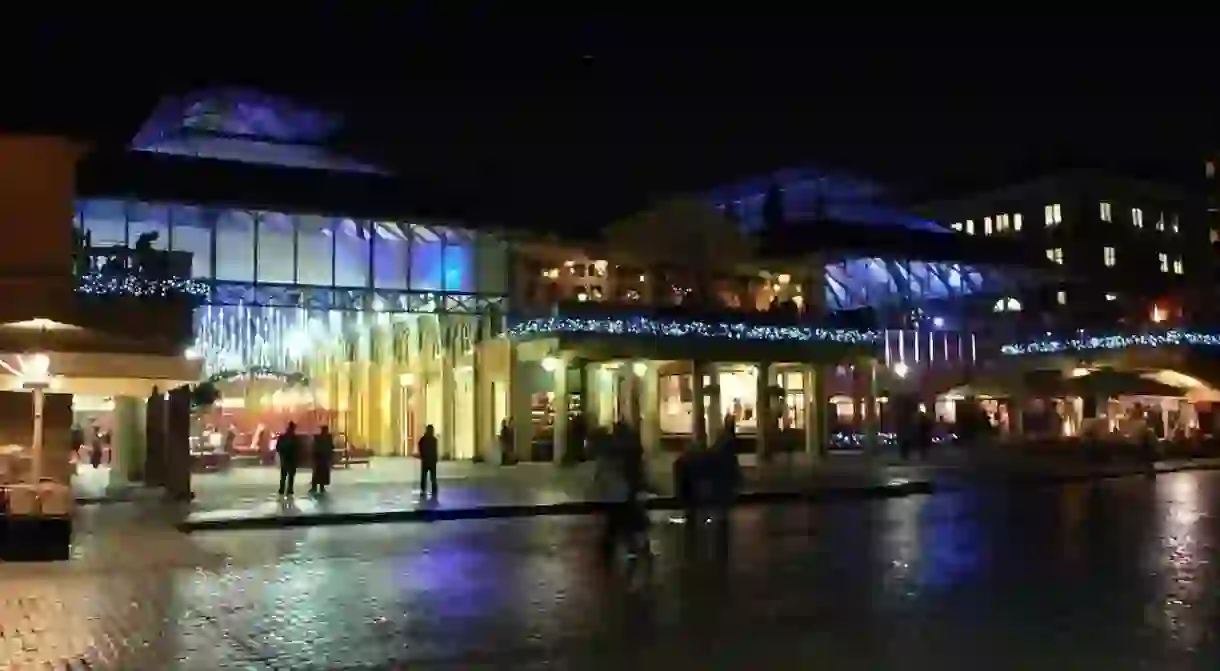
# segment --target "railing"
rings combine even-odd
[[[207,296],[209,286],[191,278],[192,255],[188,252],[131,249],[126,247],[81,247],[77,248],[73,256],[73,266],[77,280],[77,292],[83,295],[101,297],[166,298],[186,298],[197,300]]]

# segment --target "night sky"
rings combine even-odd
[[[54,115],[36,119],[42,126],[88,116],[89,131],[112,140],[128,135],[160,92],[211,83],[248,84],[342,109],[349,123],[343,144],[400,170],[406,183],[438,185],[464,198],[481,217],[529,219],[559,228],[602,224],[665,194],[709,187],[789,166],[825,166],[873,177],[894,187],[897,200],[944,196],[1066,167],[1106,168],[1125,174],[1183,181],[1201,176],[1201,156],[1216,147],[1220,123],[1214,77],[1205,76],[1216,53],[1178,46],[1133,49],[1063,40],[1069,47],[995,38],[1004,48],[930,46],[873,32],[862,38],[820,24],[795,35],[742,30],[727,35],[703,30],[698,37],[591,22],[530,21],[462,23],[400,18],[354,24],[313,20],[281,34],[235,29],[201,59],[201,41],[167,36],[149,47],[155,58],[125,52],[103,63],[58,65],[72,85],[40,90],[32,109],[55,107]],[[60,51],[82,43],[56,33]],[[106,110],[84,114],[102,99]]]

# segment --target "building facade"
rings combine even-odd
[[[1018,310],[1029,313],[1030,325],[1107,327],[1123,323],[1181,323],[1210,311],[1209,289],[1215,270],[1204,203],[1186,190],[1151,183],[1084,173],[1073,173],[1054,176],[944,202],[930,203],[917,210],[946,224],[961,235],[993,238],[1041,250],[1048,259],[1066,270],[1060,281],[1016,297],[1016,303],[996,304],[997,313]]]

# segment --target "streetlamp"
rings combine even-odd
[[[31,391],[33,399],[33,432],[31,450],[33,484],[38,485],[42,480],[45,390],[51,386],[50,363],[49,356],[44,353],[37,353],[24,357],[19,357],[21,368],[22,388]]]

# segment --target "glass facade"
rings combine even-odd
[[[260,433],[279,430],[289,416],[313,431],[316,424],[329,423],[348,447],[377,455],[407,455],[427,424],[435,425],[447,456],[467,459],[476,455],[474,402],[475,344],[500,330],[508,283],[507,246],[494,236],[463,229],[400,222],[162,203],[94,199],[78,201],[76,221],[92,259],[126,258],[140,243],[164,254],[174,275],[188,275],[209,285],[208,296],[195,316],[196,342],[190,354],[205,360],[205,374],[219,387],[223,399],[201,423],[217,430],[234,432],[236,447],[257,451]]]

